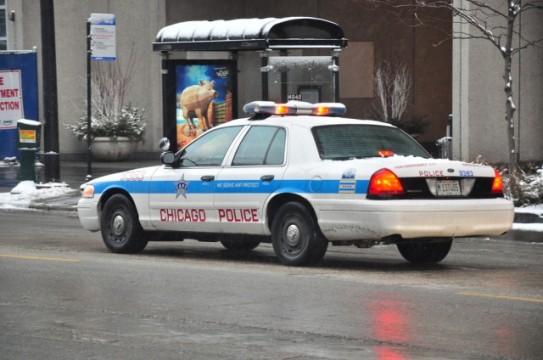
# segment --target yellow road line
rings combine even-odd
[[[73,263],[81,261],[79,259],[61,258],[53,258],[49,257],[33,256],[22,255],[4,254],[0,254],[0,257],[11,258],[26,260],[50,261],[59,262],[68,262]]]
[[[538,303],[543,303],[543,299],[533,298],[518,297],[502,295],[497,295],[478,293],[462,292],[458,292],[459,295],[475,297],[480,297],[498,299],[517,301],[527,302]]]

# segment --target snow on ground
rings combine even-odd
[[[532,205],[523,207],[519,207],[515,209],[515,212],[520,213],[528,213],[537,214],[541,217],[543,217],[543,204],[540,204],[536,205]]]
[[[2,160],[4,161],[0,161],[0,167],[7,167],[18,166],[18,162],[16,157],[7,157]]]
[[[37,184],[32,181],[22,181],[8,193],[0,193],[0,208],[28,208],[31,202],[43,202],[49,199],[72,194],[76,191],[71,188],[65,183],[57,183]]]
[[[539,232],[543,232],[543,222],[539,223],[514,223],[512,228],[513,230],[528,231]],[[515,208],[515,213],[529,214],[533,214],[543,218],[543,204],[536,205],[532,205],[523,207],[519,207]]]
[[[526,231],[537,232],[543,232],[543,223],[514,223],[512,227],[512,230]]]

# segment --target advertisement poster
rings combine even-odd
[[[0,128],[15,128],[16,120],[24,118],[23,96],[21,76],[21,70],[0,70]]]
[[[233,119],[235,99],[234,98],[236,77],[235,62],[229,61],[197,61],[176,64],[175,68],[176,116],[176,122],[177,144],[179,149],[198,136],[213,127]]]
[[[0,159],[7,157],[13,157],[18,155],[17,144],[18,135],[17,132],[17,121],[21,119],[38,120],[38,89],[37,56],[35,52],[31,51],[0,53]]]

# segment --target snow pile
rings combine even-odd
[[[7,167],[16,166],[20,165],[18,163],[17,157],[6,157],[2,160],[4,161],[0,161],[0,167]]]
[[[512,230],[526,231],[537,232],[543,232],[543,223],[513,223]]]
[[[535,205],[520,207],[515,208],[515,213],[520,213],[533,214],[537,216],[543,220],[543,204],[538,204],[540,205]],[[513,230],[534,231],[543,232],[543,222],[536,222],[532,223],[513,223]],[[543,178],[541,178],[541,179],[543,183]]]
[[[530,174],[522,173],[519,179],[519,185],[521,189],[521,198],[514,202],[518,205],[522,205],[515,208],[515,213],[520,214],[532,214],[542,219],[543,219],[543,169],[540,168],[535,171],[532,171]],[[513,224],[513,230],[540,232],[543,232],[543,220],[538,221],[540,222],[523,223],[519,222]]]
[[[73,194],[75,190],[71,188],[65,183],[57,183],[37,184],[30,180],[20,182],[16,187],[12,189],[10,193],[0,193],[0,208],[6,209],[13,208],[28,208],[31,203],[45,201],[49,199]]]
[[[527,168],[518,172],[514,177],[507,173],[503,175],[504,187],[504,191],[507,197],[512,199],[516,207],[521,207],[525,206],[543,204],[543,169],[539,167],[533,168],[527,167]],[[514,178],[517,188],[517,195],[513,196],[511,189],[513,185],[513,180]]]
[[[529,175],[525,175],[520,179],[519,184],[521,188],[524,203],[532,204],[541,202],[543,199],[543,170],[539,169],[536,174]]]

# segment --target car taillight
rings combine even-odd
[[[491,191],[492,194],[495,195],[503,195],[503,180],[498,170],[496,169],[494,169],[495,173],[495,175],[492,186]]]
[[[370,180],[367,193],[367,198],[387,198],[405,195],[405,191],[399,179],[394,172],[388,169],[381,169],[373,174]]]

